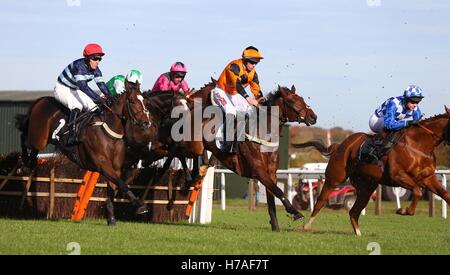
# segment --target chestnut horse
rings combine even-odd
[[[294,220],[303,218],[303,215],[294,208],[286,197],[281,189],[277,187],[277,178],[276,173],[279,163],[279,155],[277,150],[273,152],[261,152],[261,144],[247,140],[238,143],[238,154],[222,153],[216,146],[215,141],[209,141],[203,140],[204,148],[208,150],[220,161],[228,168],[240,176],[258,180],[266,187],[268,210],[270,217],[270,223],[273,231],[280,231],[279,227],[276,212],[274,196],[281,200],[287,212],[292,215]],[[293,122],[304,123],[308,126],[316,123],[317,117],[312,109],[305,103],[303,98],[295,93],[295,88],[293,85],[291,90],[285,87],[278,87],[278,89],[268,95],[265,105],[269,106],[268,111],[269,113],[268,124],[270,124],[270,117],[273,116],[271,107],[279,107],[279,116],[275,117],[279,122],[278,135],[285,122]],[[215,86],[215,80],[198,91],[189,96],[193,99],[201,99],[202,104],[202,108],[212,105],[210,93]],[[270,130],[270,125],[266,128]]]
[[[366,207],[371,195],[379,184],[391,186],[399,186],[411,190],[413,194],[413,198],[409,207],[400,209],[396,213],[403,215],[414,215],[418,200],[422,195],[421,189],[426,188],[443,199],[450,205],[450,196],[435,177],[436,161],[433,150],[444,141],[446,145],[450,145],[450,110],[445,106],[445,113],[419,122],[418,124],[401,130],[397,133],[397,142],[383,159],[383,165],[365,163],[360,161],[358,156],[361,144],[367,139],[368,135],[364,133],[356,133],[348,137],[340,144],[333,144],[328,148],[320,142],[314,141],[298,144],[292,144],[297,148],[302,148],[312,146],[325,155],[329,155],[330,159],[325,174],[325,183],[309,220],[304,226],[304,230],[310,231],[314,220],[321,209],[325,204],[331,191],[348,178],[351,179],[357,191],[357,200],[349,213],[352,226],[355,234],[360,236],[361,232],[358,222],[361,211]]]
[[[53,97],[43,97],[36,100],[29,110],[28,115],[16,115],[16,127],[21,131],[22,162],[27,166],[33,169],[36,165],[36,159],[38,152],[46,148],[49,143],[53,144],[65,155],[83,169],[98,172],[118,187],[128,198],[133,205],[137,208],[136,213],[141,214],[148,212],[147,207],[138,200],[121,178],[122,169],[125,159],[127,144],[134,144],[147,143],[152,139],[154,134],[151,119],[148,112],[143,103],[143,99],[138,85],[126,82],[126,90],[111,107],[104,105],[105,109],[86,114],[91,116],[79,134],[79,144],[68,147],[61,143],[55,130],[62,132],[65,128],[61,126],[68,120],[69,110]],[[114,224],[114,216],[111,195],[114,193],[109,191],[107,203],[108,217],[108,224]]]

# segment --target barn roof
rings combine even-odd
[[[0,91],[0,102],[24,102],[33,101],[37,99],[38,98],[45,96],[53,96],[53,91]]]

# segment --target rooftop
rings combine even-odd
[[[48,90],[50,91],[0,91],[0,102],[22,102],[33,101],[37,99],[38,98],[45,96],[53,96],[53,91]]]

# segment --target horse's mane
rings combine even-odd
[[[265,106],[269,106],[272,105],[273,102],[281,97],[281,92],[280,94],[279,90],[280,89],[284,88],[285,87],[280,87],[280,88],[272,91],[268,93],[265,97],[266,97],[266,102],[264,104]]]
[[[427,122],[431,122],[435,120],[447,117],[447,115],[445,112],[444,114],[440,114],[436,115],[433,116],[420,121],[420,122],[424,123]]]
[[[439,119],[446,118],[448,118],[447,114],[445,112],[444,114],[440,114],[436,115],[433,116],[419,121],[419,124],[427,124],[431,122],[433,122]],[[402,129],[398,132],[402,132],[409,131],[407,130],[412,128],[413,127],[406,127]],[[446,130],[449,132],[450,132],[450,128]],[[450,124],[450,119],[449,122]]]
[[[217,85],[213,82],[209,82],[209,83],[204,84],[204,86],[199,89],[192,92],[190,96],[191,97],[195,97],[198,93],[202,93],[205,89],[212,89]]]
[[[167,97],[171,97],[174,95],[183,95],[183,94],[179,92],[167,91],[154,91],[148,90],[150,91],[142,92],[142,94],[144,98],[157,97],[161,97],[165,96]]]

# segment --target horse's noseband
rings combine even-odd
[[[283,99],[285,106],[286,106],[292,109],[297,115],[297,120],[295,121],[300,122],[305,121],[306,112],[304,116],[302,116],[302,112],[305,110],[310,108],[309,106],[305,104],[305,107],[301,108],[298,112],[296,109],[292,104],[288,103],[284,100]],[[287,122],[288,120],[287,116],[285,117],[283,117],[282,122]]]
[[[133,113],[132,114],[131,108],[131,104],[132,104],[128,98],[127,101],[127,106],[128,114],[133,125],[138,126],[144,129],[147,129],[151,127],[152,123],[149,121],[139,121]],[[140,112],[142,112],[147,116],[149,116],[149,112],[144,106],[144,109]]]

